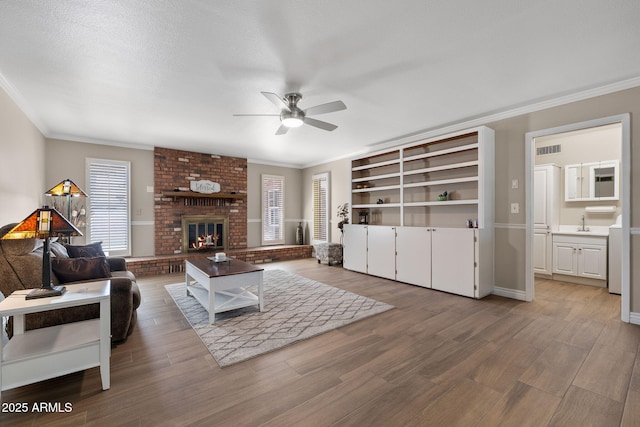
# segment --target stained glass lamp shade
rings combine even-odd
[[[50,237],[73,236],[80,236],[83,234],[59,212],[53,208],[46,206],[36,210],[2,237],[4,239],[18,239],[39,238],[44,240],[42,271],[42,283],[41,288],[32,290],[25,298],[30,299],[57,296],[61,295],[65,292],[66,288],[62,286],[54,286],[51,279],[50,242]]]

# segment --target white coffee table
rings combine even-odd
[[[187,294],[193,296],[209,313],[209,323],[213,324],[215,320],[215,314],[248,306],[258,305],[261,312],[264,308],[263,293],[263,268],[235,259],[229,258],[219,262],[204,258],[185,260],[185,277]],[[251,292],[251,288],[257,289],[258,296]]]

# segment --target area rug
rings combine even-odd
[[[216,314],[216,322],[212,325],[208,323],[208,312],[192,296],[187,296],[184,282],[164,286],[221,368],[225,367],[317,335],[393,308],[391,305],[281,270],[265,270],[263,278],[264,286],[264,303],[265,311],[260,312],[257,306],[244,308]]]

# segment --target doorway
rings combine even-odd
[[[551,138],[556,135],[572,132],[586,131],[590,129],[617,124],[621,125],[621,134],[620,138],[621,156],[619,170],[620,189],[619,194],[622,229],[621,292],[621,319],[629,323],[630,303],[630,243],[629,239],[630,229],[630,114],[619,115],[527,133],[525,139],[525,155],[526,159],[525,168],[526,230],[526,272],[525,297],[527,301],[532,301],[535,297],[534,262],[534,177],[536,153],[536,140]],[[566,188],[561,188],[564,201]]]

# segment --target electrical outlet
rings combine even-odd
[[[514,214],[518,214],[519,212],[519,203],[511,203],[511,213]]]
[[[511,188],[514,189],[518,189],[519,187],[519,181],[516,177],[516,179],[512,179],[511,184]]]

